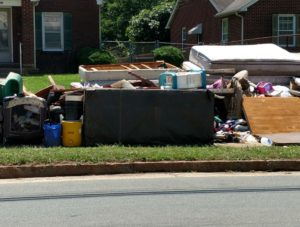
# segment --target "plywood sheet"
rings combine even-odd
[[[293,144],[300,144],[300,132],[294,132],[292,133],[286,133],[268,134],[259,134],[258,136],[262,137],[266,137],[272,140],[274,144],[282,145]]]
[[[287,133],[296,132],[300,132],[300,98],[294,97],[289,98],[273,97],[244,97],[243,102],[243,109],[251,131],[254,135],[265,134]]]

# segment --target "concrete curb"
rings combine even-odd
[[[40,177],[69,176],[90,175],[113,174],[156,172],[219,172],[234,171],[238,172],[261,171],[300,171],[300,160],[275,160],[263,161],[257,160],[259,161],[185,161],[163,162],[145,162],[123,163],[88,164],[67,164],[49,165],[19,166],[0,166],[0,178],[17,178]]]

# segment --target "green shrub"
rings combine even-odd
[[[80,50],[77,56],[78,63],[81,65],[86,65],[105,64],[112,64],[117,63],[117,60],[116,59],[110,52],[101,50],[94,48],[87,47]]]
[[[164,46],[159,48],[158,48],[153,51],[154,55],[154,60],[163,60],[168,63],[172,64],[179,67],[181,66],[184,60],[184,57],[180,49],[177,48],[172,46]]]

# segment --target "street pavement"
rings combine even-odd
[[[251,173],[239,173],[230,172],[226,173],[179,173],[135,174],[69,177],[14,179],[0,180],[0,204],[1,226],[281,226],[300,226],[300,172],[290,172],[266,173],[259,172]]]

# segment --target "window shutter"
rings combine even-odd
[[[36,50],[42,50],[42,13],[40,12],[36,12],[35,15],[35,27],[36,35],[35,33],[36,39]]]
[[[64,13],[64,50],[72,50],[72,15],[69,13]]]
[[[272,37],[273,35],[272,40],[272,42],[276,44],[279,44],[279,38],[277,37],[278,35],[278,14],[274,14],[273,16],[272,14]]]
[[[296,36],[297,34],[296,39],[296,46],[299,47],[300,47],[300,14],[297,14],[296,17]]]

